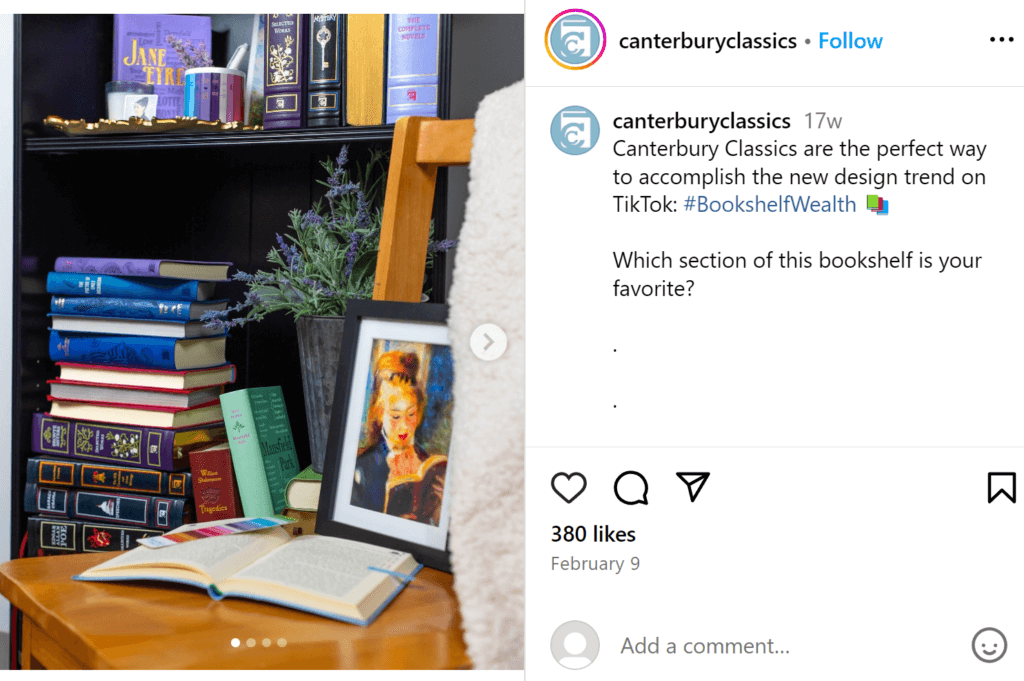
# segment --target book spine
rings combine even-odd
[[[208,73],[197,74],[197,88],[199,92],[200,99],[198,109],[198,116],[200,120],[212,120],[210,116],[211,112],[211,96],[212,74]]]
[[[222,113],[222,105],[220,93],[221,91],[221,75],[218,73],[213,73],[208,75],[210,76],[210,116],[208,120],[219,120],[224,123],[227,119]]]
[[[346,69],[344,95],[346,124],[356,126],[381,125],[384,118],[384,104],[383,93],[385,82],[384,73],[387,31],[387,15],[360,14],[347,16],[345,27],[345,65]]]
[[[72,489],[60,489],[41,486],[28,483],[25,492],[25,511],[29,513],[39,513],[47,515],[57,515],[75,519],[107,522],[153,528],[165,531],[176,528],[192,519],[192,511],[187,499],[171,499],[148,495],[136,495],[120,493],[103,493]]]
[[[195,486],[195,503],[198,522],[232,519],[243,515],[237,482],[233,472],[231,454],[229,448],[206,452],[193,452],[190,456],[190,463]]]
[[[244,78],[236,75],[227,75],[227,101],[222,104],[222,121],[229,122],[242,122],[244,117],[243,100],[244,102]]]
[[[268,14],[266,21],[266,54],[264,78],[265,100],[264,129],[297,128],[302,127],[304,110],[302,92],[305,81],[305,56],[303,50],[304,14]]]
[[[62,256],[56,259],[54,269],[58,272],[65,273],[108,274],[124,276],[147,277],[160,277],[159,270],[162,260],[142,259],[89,258],[73,258]]]
[[[187,456],[177,456],[175,444],[176,431],[163,429],[122,426],[55,418],[43,413],[34,413],[30,448],[33,452],[45,455],[53,455],[132,466],[154,470],[173,471],[187,465]]]
[[[52,330],[50,336],[50,357],[52,361],[67,361],[98,365],[175,370],[175,347],[176,339],[145,336],[134,336],[103,334],[86,334],[68,333]]]
[[[125,14],[114,14],[113,30],[112,81],[117,81],[130,80],[127,76],[127,68],[125,58],[127,55],[125,44],[127,37],[123,27]]]
[[[249,389],[249,405],[252,412],[265,476],[275,513],[280,513],[287,506],[286,497],[286,488],[291,479],[300,472],[295,448],[282,390],[279,386]]]
[[[196,80],[193,75],[185,76],[184,83],[183,108],[182,117],[197,117],[196,96]]]
[[[245,85],[245,125],[263,125],[264,95],[264,86],[266,31],[266,14],[255,14],[253,20],[253,29],[250,46],[250,58]]]
[[[28,557],[97,552],[115,552],[137,548],[139,539],[163,534],[159,531],[123,526],[106,525],[77,520],[63,520],[36,516],[28,518],[28,539],[24,556]]]
[[[155,279],[148,281],[103,274],[50,272],[47,276],[47,292],[55,295],[101,297],[117,297],[182,301],[197,301],[199,293],[199,282],[190,280],[162,279]]]
[[[390,124],[405,116],[436,116],[438,109],[439,59],[438,14],[390,14],[389,19],[389,33],[387,54],[388,66],[386,92],[386,122]]]
[[[342,53],[341,44],[344,31],[344,16],[340,14],[313,14],[308,17],[309,31],[308,47],[307,112],[307,127],[332,127],[341,125],[341,76],[342,70],[341,57]]]
[[[53,296],[51,300],[51,314],[66,314],[112,318],[168,320],[176,320],[187,321],[191,319],[191,302],[132,299],[109,297],[75,297]]]
[[[233,470],[236,476],[244,516],[258,516],[273,515],[275,511],[261,453],[258,435],[248,394],[251,390],[247,389],[223,394],[219,397],[227,431]]]
[[[131,491],[150,494],[187,498],[193,495],[192,475],[188,472],[174,473],[88,463],[34,457],[27,460],[27,482],[51,486],[74,487],[85,489],[120,491]]]

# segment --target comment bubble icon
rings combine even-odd
[[[634,471],[625,471],[616,478],[614,485],[614,491],[615,495],[620,502],[627,505],[648,504],[647,498],[649,489],[647,480],[641,473]]]

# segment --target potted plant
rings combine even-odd
[[[267,256],[272,269],[251,274],[239,270],[232,278],[246,283],[248,288],[242,301],[222,312],[210,312],[202,317],[207,326],[227,331],[263,319],[266,315],[278,312],[290,313],[296,321],[302,372],[303,388],[313,468],[321,472],[325,454],[346,306],[350,299],[372,297],[382,218],[383,196],[387,183],[387,161],[385,152],[374,151],[366,165],[352,173],[348,172],[348,149],[345,145],[335,160],[320,162],[328,176],[327,181],[318,180],[328,191],[308,211],[292,210],[289,214],[291,223],[285,235],[278,234]],[[431,241],[428,246],[427,265],[429,269],[436,253],[447,251],[456,245],[455,240]]]

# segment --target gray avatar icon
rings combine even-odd
[[[597,632],[587,623],[580,621],[568,621],[558,627],[554,632],[551,639],[551,651],[554,658],[561,666],[570,669],[582,669],[590,665],[598,655],[600,644]]]

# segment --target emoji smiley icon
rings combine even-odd
[[[974,637],[972,644],[974,655],[983,662],[990,663],[996,662],[1002,658],[1005,654],[1007,646],[1006,638],[1000,630],[991,627],[987,627],[979,631]]]

